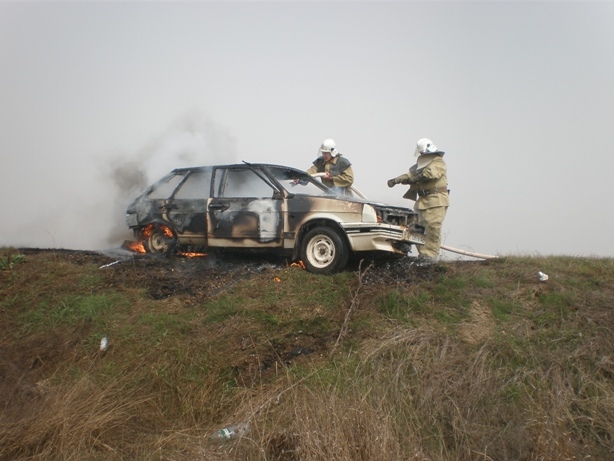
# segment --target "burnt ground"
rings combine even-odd
[[[268,271],[275,272],[291,265],[292,261],[281,256],[260,254],[223,252],[191,257],[180,255],[165,257],[138,253],[122,248],[111,249],[104,251],[84,251],[78,250],[21,248],[19,252],[25,255],[52,254],[55,260],[75,265],[97,265],[104,274],[106,287],[145,290],[152,299],[161,300],[173,297],[179,297],[183,306],[198,305],[202,300],[213,297],[230,289],[238,282]],[[402,285],[406,286],[435,277],[440,272],[446,270],[444,264],[420,268],[413,257],[376,257],[371,255],[367,258],[350,260],[345,270],[361,275],[363,293],[377,292]],[[274,345],[274,352],[263,352],[258,355],[258,363],[252,363],[248,349],[243,343],[243,332],[236,331],[236,341],[245,351],[245,357],[236,361],[236,368],[256,377],[279,362],[286,364],[294,362],[302,356],[325,355],[333,346],[337,336],[312,334],[294,335],[279,338],[279,343]],[[74,332],[74,347],[86,332]],[[339,310],[337,321],[343,323],[345,310]],[[47,337],[40,341],[49,343],[51,338]],[[30,344],[27,349],[34,348]]]
[[[130,288],[146,288],[153,299],[162,299],[174,296],[184,295],[196,300],[212,297],[229,288],[237,282],[266,270],[282,269],[292,264],[291,260],[280,255],[258,254],[235,252],[214,252],[195,256],[175,255],[168,257],[137,253],[121,248],[99,251],[23,248],[18,251],[24,254],[52,253],[74,265],[94,264],[106,271],[109,285]],[[363,281],[365,285],[381,284],[410,284],[416,280],[430,279],[436,273],[443,269],[442,265],[420,267],[414,258],[367,255],[364,259],[351,258],[344,270],[353,272],[366,271]]]
[[[168,258],[136,253],[121,248],[99,251],[21,248],[19,252],[25,255],[53,256],[54,261],[77,265],[96,265],[104,275],[105,286],[112,287],[145,290],[152,299],[161,300],[179,296],[183,307],[196,305],[202,300],[213,297],[228,290],[238,282],[268,271],[272,274],[292,264],[288,259],[279,256],[238,253],[215,253],[193,257],[178,255]],[[253,344],[239,325],[231,325],[225,333],[226,340],[235,345],[232,358],[226,357],[241,382],[248,384],[262,380],[263,376],[276,374],[279,366],[283,367],[316,357],[327,356],[335,347],[344,330],[339,331],[286,332],[280,332],[270,341]],[[90,324],[85,322],[72,332],[46,332],[12,342],[4,342],[0,352],[0,396],[7,389],[19,388],[26,402],[30,391],[58,365],[73,360],[75,352],[89,332]],[[443,271],[447,271],[448,264],[439,264],[425,267],[417,266],[415,258],[399,257],[351,259],[345,270],[359,274],[364,294],[375,293],[402,285],[406,286],[435,278]],[[343,325],[351,305],[332,313],[338,325]],[[352,332],[354,341],[370,336],[371,331]],[[8,319],[0,315],[0,329],[8,327]],[[304,315],[318,315],[319,306],[313,306],[314,311]],[[167,309],[174,309],[177,303],[170,303]],[[9,276],[8,271],[0,271],[0,275]],[[111,343],[110,354],[115,346]]]
[[[23,248],[18,250],[25,255],[52,252],[68,262],[77,265],[94,264],[106,272],[109,285],[131,288],[146,288],[153,299],[162,299],[179,295],[187,295],[194,298],[204,298],[213,296],[237,282],[268,268],[281,267],[290,263],[279,257],[244,255],[201,254],[197,256],[187,256],[175,255],[167,257],[136,253],[120,248],[98,251],[91,251],[56,249],[43,249]]]

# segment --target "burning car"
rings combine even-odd
[[[358,196],[337,195],[315,178],[298,169],[279,165],[243,163],[239,164],[195,167],[175,169],[147,189],[128,206],[126,214],[127,223],[148,253],[166,254],[195,248],[222,249],[258,249],[266,251],[286,253],[294,260],[302,260],[309,271],[316,273],[329,273],[340,270],[346,265],[350,254],[362,252],[385,252],[405,254],[411,251],[411,246],[424,244],[424,227],[417,225],[417,214],[411,209],[375,203]]]

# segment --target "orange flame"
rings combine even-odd
[[[155,225],[151,224],[142,229],[141,234],[141,236],[144,238],[142,239],[147,239],[151,234],[153,232],[154,226]]]
[[[155,228],[156,225],[152,224],[149,224],[149,225],[142,229],[141,234],[144,240],[148,238],[152,233]],[[159,224],[159,229],[163,232],[166,237],[173,238],[174,236],[172,231],[168,226],[161,224],[160,226]]]
[[[123,246],[127,249],[136,253],[146,253],[142,240],[141,242],[136,242],[134,241],[130,242],[126,241]]]
[[[199,257],[204,257],[208,255],[206,253],[190,252],[177,252],[178,255],[190,258]]]
[[[298,267],[305,270],[306,268],[305,264],[300,260],[296,262],[293,262],[291,265],[291,267]]]

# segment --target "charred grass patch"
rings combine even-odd
[[[614,314],[614,266],[611,259],[512,257],[483,262],[452,262],[419,269],[403,260],[351,270],[331,276],[315,276],[295,267],[272,265],[256,270],[241,266],[204,271],[202,263],[131,261],[100,270],[110,260],[92,253],[18,251],[26,258],[1,271],[0,312],[0,398],[0,460],[238,460],[487,460],[612,459],[614,455]],[[217,445],[207,438],[215,429],[246,421],[251,429],[243,438]],[[109,349],[98,350],[101,336],[109,337]],[[549,274],[547,282],[539,282],[537,271]]]

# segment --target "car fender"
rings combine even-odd
[[[292,255],[293,259],[299,259],[302,241],[307,232],[313,228],[319,226],[326,226],[331,228],[338,232],[342,239],[344,239],[347,247],[351,249],[350,243],[345,232],[339,223],[342,222],[331,218],[330,214],[329,215],[315,216],[304,223],[301,226],[297,234],[294,244]]]

